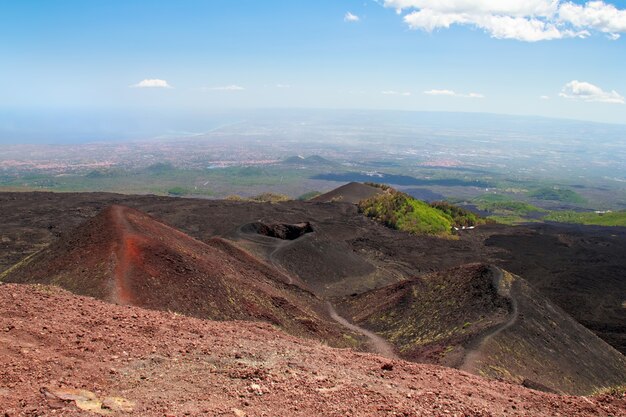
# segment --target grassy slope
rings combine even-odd
[[[452,218],[444,213],[432,207],[426,203],[415,199],[407,195],[388,188],[383,194],[364,200],[359,203],[359,210],[364,214],[392,228],[418,234],[428,234],[443,235],[450,234],[453,223]]]
[[[367,216],[373,218],[391,228],[417,234],[449,235],[454,226],[473,226],[484,223],[484,219],[465,209],[444,201],[440,201],[429,204],[398,191],[386,185],[367,183],[365,184],[382,189],[383,193],[359,202],[359,210]]]

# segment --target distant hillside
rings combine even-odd
[[[436,185],[441,186],[478,187],[483,188],[492,187],[492,184],[484,181],[476,180],[469,180],[453,178],[419,178],[403,175],[390,174],[379,172],[342,172],[338,173],[316,174],[312,179],[341,182],[372,182],[382,184],[390,184],[398,186],[432,186]]]
[[[586,212],[562,211],[555,211],[544,217],[544,220],[568,223],[591,225],[610,226],[617,226],[626,227],[626,211],[604,212]]]
[[[309,201],[320,202],[345,202],[355,204],[359,203],[360,201],[383,193],[381,188],[361,183],[354,182],[350,182],[331,191],[313,198]]]
[[[6,282],[52,284],[60,286],[82,295],[87,295],[112,302],[181,313],[186,315],[217,320],[243,320],[266,321],[276,325],[291,333],[324,339],[341,344],[343,338],[338,326],[327,316],[325,304],[313,294],[291,284],[292,279],[222,239],[216,238],[204,243],[158,221],[142,212],[123,206],[111,206],[72,232],[2,274],[0,279]]]
[[[529,197],[540,200],[556,201],[566,203],[581,204],[587,202],[582,196],[575,192],[571,190],[567,189],[545,187],[529,192]]]
[[[378,333],[394,344],[403,358],[461,368],[481,375],[499,378],[536,388],[574,394],[587,394],[609,385],[623,385],[626,381],[626,358],[532,289],[522,278],[478,263],[414,279],[344,299],[343,309],[354,322]]]
[[[322,157],[318,155],[312,155],[307,157],[299,156],[294,156],[286,158],[283,162],[285,164],[310,165],[312,166],[329,165],[336,165],[336,163]]]

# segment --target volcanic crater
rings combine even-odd
[[[284,240],[295,240],[308,233],[315,232],[310,222],[303,222],[292,224],[277,223],[269,224],[259,222],[255,222],[243,226],[241,231],[249,233],[256,233],[261,235]]]

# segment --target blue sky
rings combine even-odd
[[[620,123],[626,123],[626,1],[568,3],[557,0],[476,0],[450,0],[445,11],[436,0],[283,1],[220,0],[202,1],[1,1],[0,5],[0,109],[174,109],[178,111],[250,108],[340,108],[472,111],[545,116]],[[544,12],[546,5],[557,9]]]

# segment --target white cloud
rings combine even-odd
[[[401,10],[408,9],[427,9],[445,13],[489,14],[498,14],[516,16],[536,15],[543,16],[547,16],[552,15],[556,11],[558,2],[553,0],[526,0],[522,1],[518,0],[385,0],[384,5]]]
[[[438,96],[436,95],[443,96],[455,96],[456,94],[454,91],[450,90],[445,90],[431,89],[433,90],[424,91],[424,94]]]
[[[214,87],[204,88],[205,90],[214,91],[241,91],[245,90],[245,88],[241,86],[237,85],[228,85],[226,86],[218,86]]]
[[[386,95],[407,96],[411,96],[411,93],[409,92],[401,92],[393,90],[384,90],[386,91],[381,91],[381,94]]]
[[[539,98],[542,100],[549,100],[550,98],[549,96],[545,95],[541,95]]]
[[[431,32],[437,29],[447,29],[454,25],[465,25],[480,28],[494,38],[501,39],[512,39],[530,42],[577,37],[582,38],[590,36],[593,31],[605,33],[609,39],[616,40],[621,32],[626,32],[626,12],[602,1],[589,1],[582,5],[562,0],[385,0],[383,5],[396,9],[410,28]]]
[[[355,15],[354,14],[350,12],[346,12],[346,13],[344,16],[344,21],[347,22],[357,22],[360,20],[359,16]]]
[[[132,88],[173,88],[166,80],[156,79],[144,79],[138,83],[130,86]]]
[[[275,85],[276,88],[284,89],[291,88],[291,85],[287,84],[282,84],[280,83]]]
[[[477,98],[481,99],[486,97],[482,94],[473,92],[466,94],[458,93],[452,90],[444,89],[432,89],[430,90],[424,91],[424,94],[434,96],[447,96],[451,97],[472,98]]]
[[[610,39],[617,40],[620,32],[626,32],[626,10],[620,10],[611,4],[607,4],[602,1],[589,1],[583,5],[579,5],[571,2],[567,2],[562,4],[559,9],[559,19],[564,22],[567,22],[577,28],[593,29],[608,34]]]
[[[565,85],[559,95],[564,98],[573,99],[589,102],[599,102],[617,104],[625,104],[625,98],[614,90],[607,92],[595,85],[590,83],[573,80]]]

